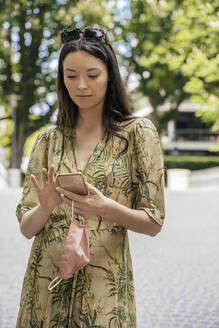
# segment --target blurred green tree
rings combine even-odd
[[[164,1],[153,0],[149,1],[141,0],[131,0],[131,17],[123,21],[117,23],[122,29],[121,37],[130,47],[130,52],[129,56],[124,56],[124,63],[128,70],[128,78],[135,72],[138,81],[138,85],[132,92],[132,99],[135,100],[136,95],[147,96],[153,109],[151,116],[153,120],[161,130],[166,124],[170,118],[176,118],[179,105],[186,100],[198,103],[203,106],[210,105],[212,110],[200,111],[197,113],[207,121],[212,123],[218,130],[219,118],[218,114],[219,108],[218,98],[219,66],[219,50],[218,33],[219,29],[218,18],[219,1],[193,0],[176,1],[174,0]],[[159,107],[166,104],[168,111],[159,111]]]
[[[56,92],[55,88],[57,57],[60,46],[58,33],[61,29],[67,26],[97,26],[106,28],[111,41],[117,52],[124,77],[129,86],[133,78],[137,87],[131,89],[129,97],[134,109],[136,109],[136,98],[148,97],[153,109],[151,117],[160,130],[164,128],[168,120],[177,116],[179,105],[186,100],[193,101],[205,107],[206,111],[200,110],[197,114],[218,129],[218,59],[218,13],[219,1],[210,2],[203,0],[164,1],[152,0],[148,1],[136,0],[131,0],[131,15],[127,14],[127,8],[123,7],[119,13],[118,6],[118,1],[85,0],[81,1],[59,0],[53,0],[49,2],[36,0],[32,1],[23,0],[19,2],[14,0],[9,0],[6,5],[0,4],[0,76],[1,80],[0,91],[1,121],[7,122],[8,130],[1,139],[1,144],[10,146],[10,135],[13,130],[11,122],[13,100],[16,99],[16,114],[14,118],[16,123],[14,132],[17,142],[16,166],[19,167],[23,151],[23,145],[28,136],[44,125],[50,122],[51,116],[56,108]],[[167,105],[167,111],[158,111],[161,105]],[[19,96],[15,99],[14,94]]]
[[[3,146],[11,146],[11,140],[16,141],[12,146],[10,167],[20,167],[24,142],[28,136],[41,126],[49,122],[50,118],[56,107],[55,102],[55,84],[56,74],[53,65],[60,47],[58,32],[66,26],[72,24],[72,17],[70,13],[72,9],[76,4],[76,0],[67,1],[55,0],[51,1],[39,0],[30,1],[26,0],[18,1],[14,0],[0,1],[0,77],[1,81],[0,88],[1,124],[6,120],[13,119],[13,137],[11,138],[9,131],[7,137],[1,136]]]
[[[20,1],[10,0],[5,4],[0,4],[0,74],[1,78],[0,93],[0,107],[2,110],[0,113],[0,122],[7,123],[10,129],[2,129],[0,145],[5,146],[12,149],[11,160],[10,167],[20,167],[22,157],[23,153],[28,156],[38,133],[36,131],[50,122],[56,108],[56,69],[58,54],[61,45],[59,39],[59,32],[64,28],[72,26],[78,27],[89,26],[97,26],[109,29],[113,26],[113,19],[116,3],[115,1],[101,0],[90,1],[88,0],[79,1],[75,0],[57,0],[45,1],[36,0],[30,1],[24,0]],[[16,122],[13,135],[13,121]],[[16,140],[13,147],[13,139]],[[113,40],[113,33],[111,37]]]

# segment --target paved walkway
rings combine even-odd
[[[154,238],[130,232],[130,244],[132,253],[136,287],[137,318],[137,328],[219,328],[219,217],[218,212],[219,190],[193,190],[177,192],[166,191],[167,216],[165,224],[161,233]],[[32,241],[26,240],[19,232],[19,228],[14,214],[16,205],[20,196],[20,191],[6,192],[0,192],[1,225],[0,234],[0,257],[1,261],[0,270],[0,328],[14,328],[18,309],[22,282],[30,248]]]

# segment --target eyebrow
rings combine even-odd
[[[97,67],[92,67],[94,68],[89,68],[87,71],[87,72],[95,70],[101,70],[101,69]],[[76,73],[77,71],[73,69],[69,68],[66,68],[65,71],[69,71],[74,72]]]

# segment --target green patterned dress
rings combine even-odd
[[[88,223],[90,231],[90,248],[91,260],[89,264],[79,271],[71,278],[63,281],[50,292],[47,285],[58,275],[60,257],[63,250],[71,219],[68,207],[63,203],[52,212],[45,226],[35,237],[33,243],[23,284],[20,306],[16,328],[29,328],[94,327],[129,328],[136,327],[136,317],[133,275],[129,246],[127,229],[117,224],[113,219],[93,216],[88,218]],[[122,139],[106,131],[90,157],[84,172],[80,168],[77,153],[75,147],[75,131],[73,130],[63,135],[57,127],[49,127],[40,133],[33,148],[25,180],[22,198],[17,208],[17,216],[20,221],[23,214],[38,204],[38,198],[30,179],[30,174],[34,174],[39,182],[41,178],[41,169],[55,165],[56,173],[72,173],[81,172],[89,183],[96,187],[106,196],[130,208],[143,210],[162,226],[164,217],[164,195],[163,162],[158,135],[154,126],[150,120],[143,118],[138,118],[125,127],[123,123],[117,123],[123,126],[122,134],[129,140],[129,147],[125,154],[117,156],[124,149],[125,143]],[[76,219],[82,218],[75,214]]]

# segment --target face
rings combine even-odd
[[[84,51],[77,51],[68,54],[63,61],[63,65],[64,83],[73,102],[77,105],[79,109],[86,110],[93,108],[99,107],[102,109],[107,88],[108,76],[107,68],[103,62],[99,59],[95,57]]]

